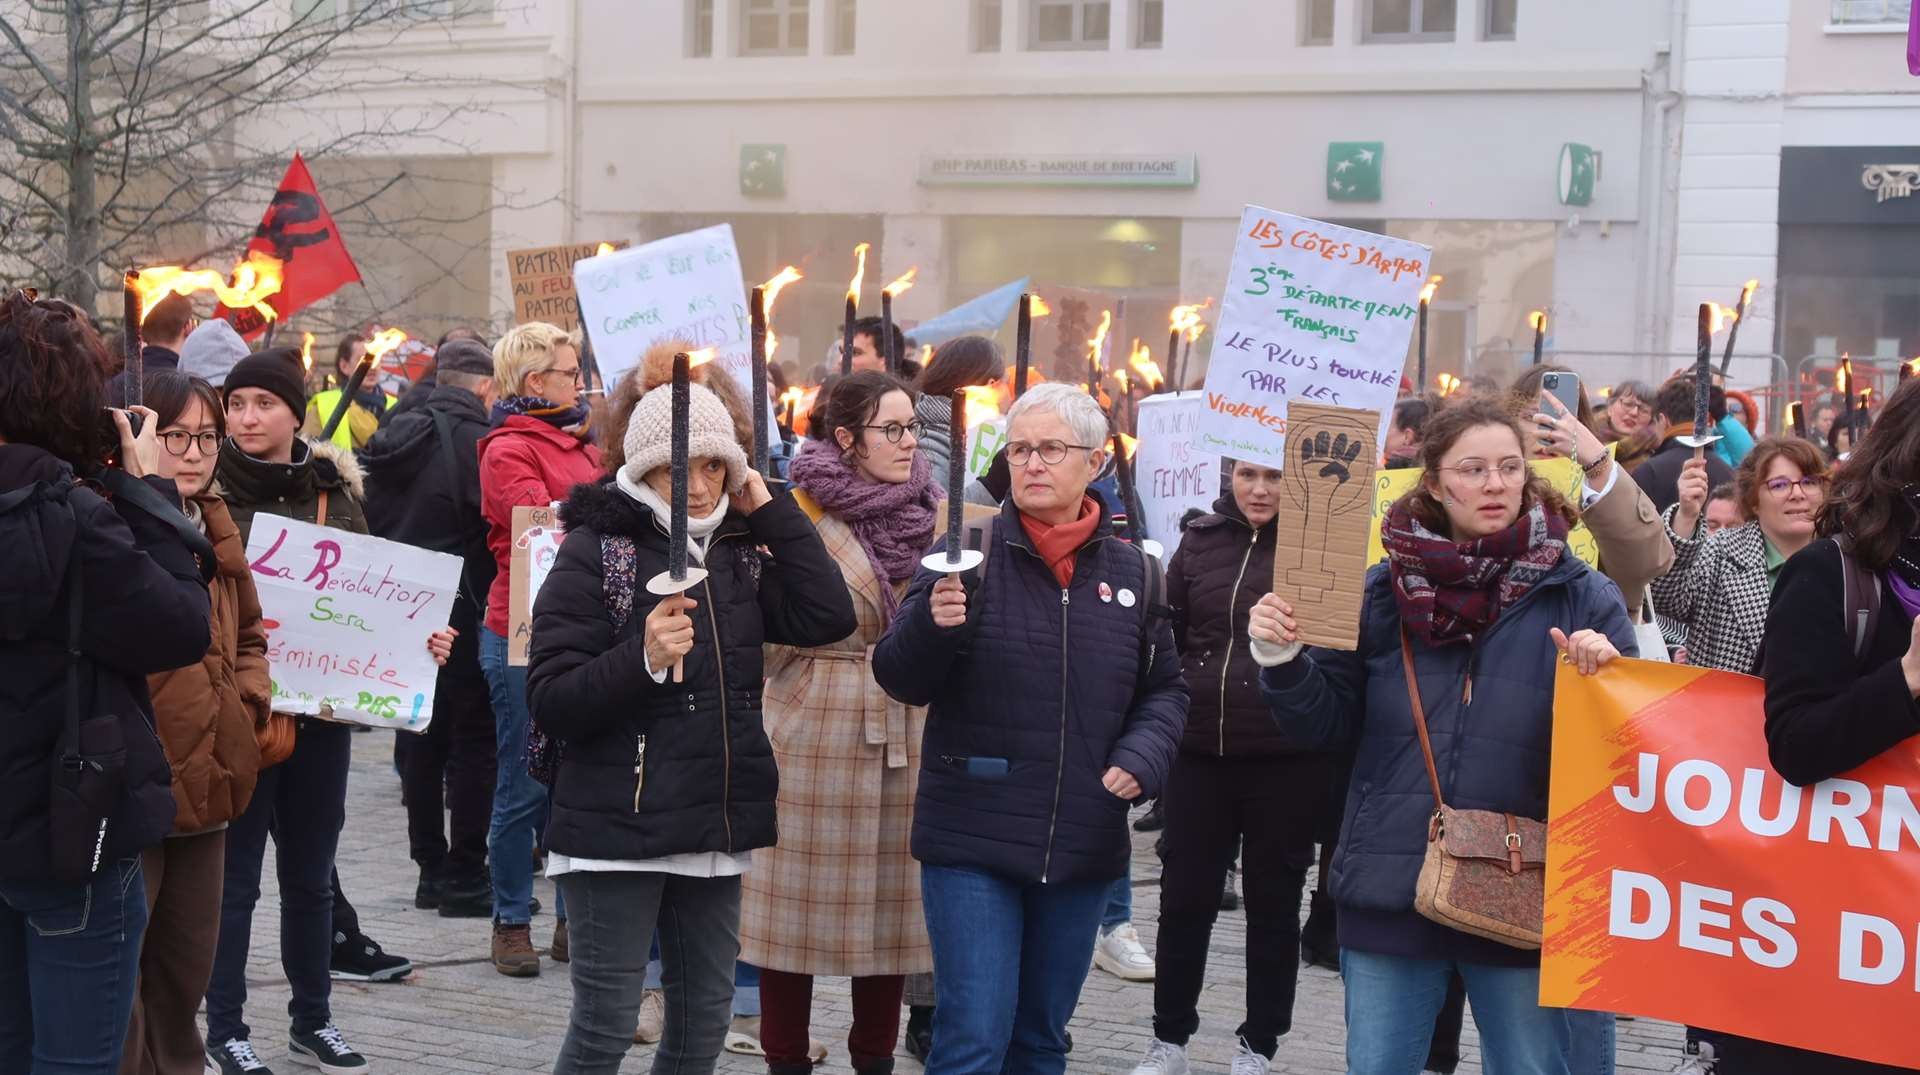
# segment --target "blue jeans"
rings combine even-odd
[[[68,886],[38,881],[0,882],[0,1070],[30,1075],[113,1075],[119,1067],[135,993],[138,959],[148,915],[139,856],[105,863],[88,886]]]
[[[508,664],[508,639],[483,627],[480,640],[480,663],[490,690],[497,739],[497,770],[488,844],[494,892],[494,920],[511,926],[530,923],[533,886],[533,845],[547,801],[547,790],[528,774],[524,757],[531,716],[528,704],[526,667]],[[566,918],[563,908],[556,907],[556,917]]]
[[[927,1075],[1059,1075],[1066,1070],[1066,1028],[1084,984],[1102,912],[1112,892],[1110,882],[1063,884],[1021,883],[993,873],[967,868],[922,866],[922,888],[939,1005],[932,1050],[926,1065]]]
[[[1342,948],[1349,1075],[1417,1075],[1426,1059],[1436,1017],[1446,996],[1450,974],[1457,969],[1465,983],[1481,1046],[1485,1075],[1581,1075],[1612,1071],[1612,1015],[1540,1007],[1538,967],[1500,967],[1375,954]],[[1603,1048],[1606,1056],[1586,1055]]]
[[[1111,886],[1100,924],[1100,932],[1103,936],[1122,925],[1130,923],[1132,916],[1133,902],[1130,875],[1121,878]]]
[[[762,1015],[760,980],[760,968],[742,962],[735,962],[735,988],[731,1014],[737,1018],[754,1018]]]

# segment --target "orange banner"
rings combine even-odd
[[[1561,664],[1556,685],[1541,1003],[1666,1019],[1781,1044],[1882,1063],[1920,1067],[1920,840],[1920,741],[1910,740],[1855,771],[1804,789],[1789,785],[1770,768],[1763,731],[1764,685],[1756,678],[1690,667],[1623,659],[1588,678]]]

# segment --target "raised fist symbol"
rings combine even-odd
[[[1319,477],[1334,477],[1342,485],[1351,479],[1350,467],[1365,446],[1360,438],[1350,438],[1345,432],[1334,436],[1324,429],[1311,439],[1302,440],[1300,447],[1302,464],[1306,466],[1320,466]]]

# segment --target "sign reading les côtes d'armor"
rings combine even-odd
[[[256,517],[246,549],[267,627],[274,711],[302,715],[328,715],[340,721],[415,731],[423,731],[432,719],[437,667],[427,647],[428,637],[447,626],[462,567],[459,557],[262,513]]]
[[[1284,469],[1284,433],[1288,404],[1295,400],[1380,414],[1377,444],[1392,413],[1432,249],[1415,243],[1250,206],[1244,211],[1226,286],[1205,386],[1206,406],[1199,428],[1198,446],[1206,451]]]

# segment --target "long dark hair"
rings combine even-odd
[[[82,477],[98,473],[113,442],[106,432],[112,428],[104,410],[104,383],[116,364],[96,330],[76,308],[58,299],[37,299],[18,289],[0,297],[0,435],[7,443],[36,445],[68,463]]]
[[[1500,426],[1513,432],[1524,456],[1527,440],[1522,426],[1507,400],[1479,396],[1451,403],[1429,419],[1425,429],[1420,458],[1423,473],[1421,482],[1401,500],[1419,523],[1435,533],[1451,534],[1451,526],[1444,508],[1427,487],[1439,482],[1441,461],[1458,440],[1470,430],[1486,426]],[[1524,515],[1537,502],[1572,525],[1579,518],[1576,510],[1548,481],[1530,470],[1522,495],[1521,510]]]
[[[1920,379],[1909,379],[1890,396],[1870,431],[1853,446],[1849,456],[1835,471],[1816,527],[1820,536],[1848,535],[1858,561],[1871,570],[1882,570],[1892,562],[1903,541],[1920,529],[1920,513],[1912,499],[1920,490]]]
[[[922,394],[945,398],[961,387],[986,385],[1003,375],[1003,360],[998,346],[989,338],[977,335],[968,335],[949,340],[936,349],[920,378],[918,389]]]
[[[827,393],[824,404],[816,404],[810,426],[814,437],[838,445],[836,431],[843,428],[854,434],[855,443],[859,444],[861,427],[871,421],[884,397],[893,392],[904,392],[911,401],[917,400],[916,393],[907,385],[889,374],[870,370],[857,372],[837,380]]]
[[[218,391],[206,380],[174,370],[157,369],[144,374],[143,383],[144,405],[156,412],[156,430],[164,429],[178,421],[195,398],[199,399],[213,418],[216,431],[223,440],[226,434],[225,411]]]

